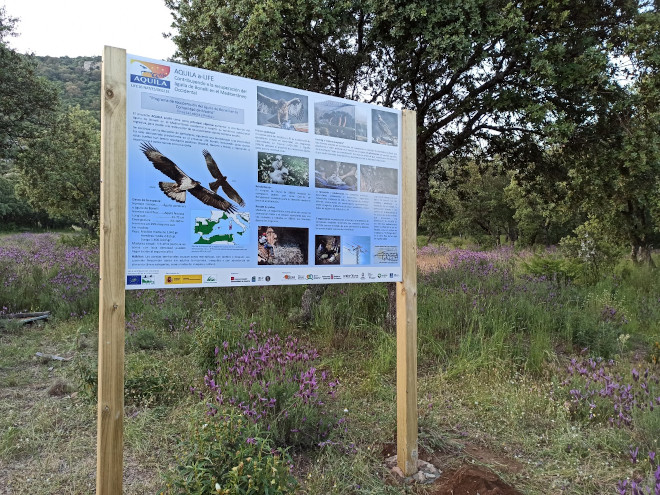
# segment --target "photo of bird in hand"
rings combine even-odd
[[[208,169],[211,174],[216,180],[216,181],[209,183],[209,187],[213,192],[217,192],[220,187],[229,198],[241,207],[245,206],[245,202],[232,186],[227,181],[227,176],[222,175],[217,164],[208,150],[204,149],[202,152],[205,158]]]
[[[176,182],[159,182],[160,189],[170,198],[180,203],[185,203],[186,199],[186,192],[190,192],[194,197],[203,203],[214,208],[233,214],[236,210],[235,206],[225,199],[214,192],[202,186],[200,182],[193,179],[189,176],[171,160],[165,156],[149,143],[141,143],[140,149],[157,170]]]

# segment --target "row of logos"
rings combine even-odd
[[[285,274],[281,277],[284,282],[303,282],[321,280],[327,281],[348,280],[383,280],[394,279],[396,274],[392,272],[388,273],[382,273],[362,272],[359,274],[342,274],[342,275],[330,274],[326,275],[310,274],[301,275]],[[165,275],[163,281],[165,285],[208,284],[219,284],[218,278],[214,275],[190,274],[185,275]],[[127,285],[134,285],[155,286],[156,282],[155,275],[150,274],[146,275],[127,275],[126,282]],[[264,282],[268,283],[272,281],[272,277],[268,275],[260,276],[244,276],[230,275],[227,282],[232,283],[253,283]]]

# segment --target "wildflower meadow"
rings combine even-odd
[[[505,493],[549,494],[660,494],[660,454],[660,279],[657,272],[622,259],[601,271],[552,247],[532,251],[503,247],[488,250],[440,245],[421,245],[418,251],[418,342],[419,456],[444,471],[434,485],[401,484],[384,462],[396,449],[396,335],[386,327],[387,289],[384,284],[330,285],[316,307],[311,324],[297,319],[304,286],[127,291],[125,380],[124,463],[126,493],[321,494],[440,494],[460,492],[468,472]],[[98,328],[98,247],[70,234],[14,234],[0,236],[0,457],[0,485],[6,493],[89,493],[94,491]],[[50,310],[49,320],[22,326],[6,315]]]

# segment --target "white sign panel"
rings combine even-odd
[[[401,281],[401,112],[348,100],[127,54],[127,289],[249,285]]]

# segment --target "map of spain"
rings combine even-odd
[[[214,210],[210,211],[203,211],[195,212],[194,236],[195,238],[194,244],[200,245],[219,244],[235,245],[238,244],[248,244],[248,239],[247,233],[249,226],[250,215],[249,212],[238,212],[229,214],[223,211],[218,211]]]

